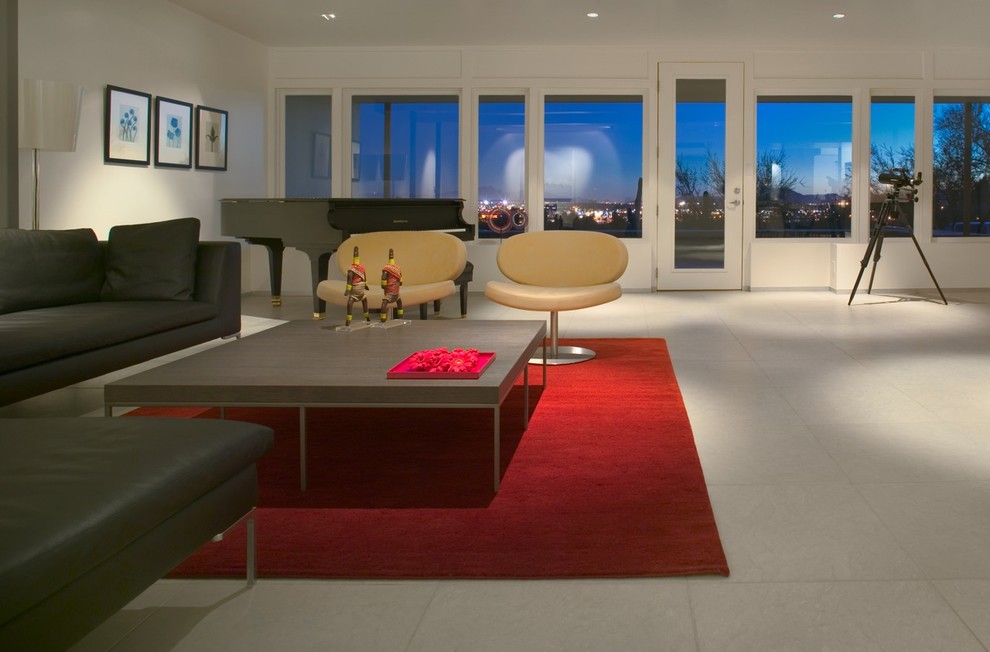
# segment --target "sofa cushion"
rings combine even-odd
[[[114,226],[109,232],[106,259],[106,281],[102,291],[102,300],[191,300],[195,286],[195,272],[200,223],[198,219],[191,217],[152,223]]]
[[[0,314],[49,306],[58,306],[99,300],[104,280],[102,253],[96,235],[91,229],[47,230],[0,229],[0,295]]]
[[[193,301],[132,301],[110,302],[105,301],[21,311],[0,316],[0,372],[12,371],[139,338],[215,318],[220,313],[216,304]]]

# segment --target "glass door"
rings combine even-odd
[[[709,289],[742,289],[743,212],[742,153],[742,64],[662,64],[660,68],[659,99],[659,164],[658,290]]]

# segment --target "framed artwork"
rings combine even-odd
[[[227,111],[201,106],[196,106],[196,168],[200,169],[221,170],[227,170],[227,141],[228,115]]]
[[[151,98],[150,94],[109,85],[106,87],[105,110],[104,158],[106,163],[116,163],[136,165],[148,165],[150,161],[150,142]]]
[[[192,104],[159,96],[155,98],[156,127],[155,132],[155,167],[192,168],[192,144],[193,126],[192,122],[193,110]]]

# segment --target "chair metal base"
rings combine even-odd
[[[558,346],[555,353],[551,347],[543,347],[536,349],[529,361],[530,364],[537,364],[542,365],[544,360],[543,356],[545,348],[546,360],[547,366],[572,364],[586,361],[595,357],[596,353],[592,350],[585,348],[569,346]]]
[[[550,346],[546,346],[536,349],[529,361],[530,364],[543,364],[544,358],[548,366],[572,364],[586,361],[595,357],[595,352],[589,349],[571,346],[558,346],[558,311],[552,311],[550,315]]]

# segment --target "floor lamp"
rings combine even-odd
[[[32,229],[40,229],[39,206],[40,171],[39,150],[60,151],[75,151],[83,87],[68,83],[23,79],[20,86],[19,99],[19,148],[33,150],[34,203]]]

